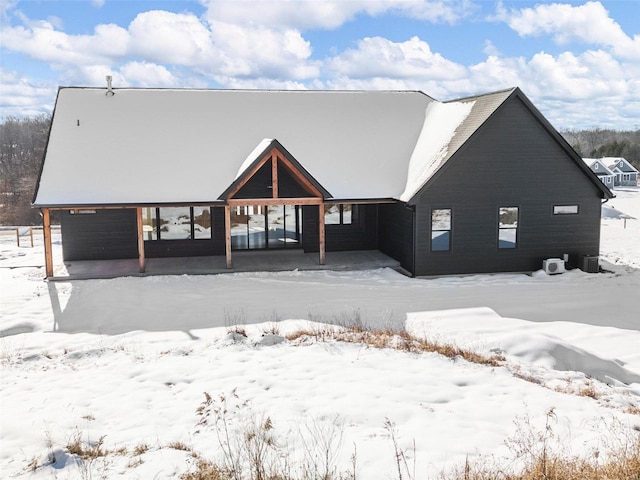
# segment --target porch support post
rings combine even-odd
[[[224,210],[225,208],[225,241],[226,263],[226,268],[231,269],[232,267],[231,239],[231,228],[230,209],[230,205],[225,205]]]
[[[322,202],[318,205],[319,211],[319,265],[325,265],[325,230],[324,207],[324,203]]]
[[[50,211],[48,208],[44,208],[42,212],[43,214],[43,228],[44,242],[45,262],[45,266],[46,278],[49,278],[53,276],[53,269],[52,246],[51,230],[50,217]]]
[[[137,236],[139,268],[139,273],[144,273],[146,260],[145,261],[144,240],[143,224],[142,211],[142,207],[136,208],[137,222]]]
[[[279,194],[278,189],[278,168],[277,170],[278,163],[278,158],[275,151],[271,158],[272,158],[272,194],[273,198],[278,198]]]

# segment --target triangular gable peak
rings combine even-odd
[[[325,198],[330,198],[331,194],[314,179],[311,175],[277,140],[265,139],[255,148],[242,165],[233,183],[223,192],[219,198],[228,202],[247,199],[254,200],[268,200],[272,203],[285,203],[291,198],[303,199],[307,198],[321,201]]]
[[[528,110],[567,155],[590,180],[593,184],[602,194],[603,198],[614,198],[612,192],[600,181],[598,177],[560,134],[539,111],[519,88],[515,87],[511,89],[449,101],[444,103],[465,103],[474,102],[471,111],[457,128],[450,142],[446,147],[447,151],[442,160],[439,167],[407,203],[412,203],[428,186],[448,164],[449,160],[455,157],[458,152],[463,149],[464,145],[481,132],[485,124],[506,104],[514,99],[518,98]]]
[[[601,159],[603,163],[606,163],[609,167],[612,170],[616,169],[624,173],[634,173],[639,171],[632,165],[626,159],[622,157],[605,157]]]
[[[588,167],[595,173],[601,175],[614,175],[614,172],[600,159],[587,158],[583,158],[583,160]]]

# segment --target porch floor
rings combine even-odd
[[[179,275],[186,274],[195,275],[266,271],[315,270],[362,270],[389,267],[399,269],[399,262],[377,250],[367,250],[332,252],[327,252],[325,256],[325,265],[319,265],[319,253],[305,253],[301,250],[267,250],[263,251],[234,251],[232,255],[233,267],[227,270],[225,256],[172,257],[168,258],[147,258],[145,273],[138,272],[138,259],[79,261],[70,261],[55,267],[53,280],[100,279],[127,276]]]

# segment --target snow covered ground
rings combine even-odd
[[[0,478],[175,478],[195,464],[189,452],[174,447],[182,444],[213,460],[220,451],[214,429],[199,427],[196,412],[207,391],[218,403],[221,394],[243,408],[229,411],[229,420],[234,426],[263,413],[270,416],[280,442],[302,456],[312,437],[342,439],[335,463],[339,471],[351,468],[351,455],[356,451],[358,479],[397,479],[394,448],[385,420],[392,421],[399,448],[404,451],[417,478],[435,478],[439,472],[464,463],[465,457],[494,456],[496,461],[509,462],[508,442],[524,424],[542,430],[550,410],[557,444],[573,453],[589,454],[640,425],[640,252],[640,189],[620,189],[603,210],[601,257],[610,273],[588,274],[574,270],[562,275],[481,275],[422,280],[406,278],[390,270],[355,272],[291,272],[205,276],[174,276],[44,283],[41,236],[36,234],[36,248],[16,247],[15,234],[0,232],[0,416]],[[429,354],[420,354],[326,341],[288,342],[281,337],[304,327],[323,331],[326,323],[359,323],[375,327],[404,325],[411,333],[489,353],[502,352],[509,362],[503,367],[489,367]],[[104,448],[119,452],[84,463],[66,450],[73,438],[95,443],[104,435]],[[242,324],[246,337],[232,333]],[[56,255],[60,255],[59,237],[54,237]]]

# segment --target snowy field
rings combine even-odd
[[[398,479],[394,446],[387,420],[415,478],[436,478],[440,472],[463,464],[467,457],[511,464],[509,441],[523,427],[540,432],[550,420],[557,445],[570,453],[589,455],[640,427],[640,189],[618,189],[603,210],[601,259],[607,273],[589,274],[574,270],[558,276],[513,274],[411,280],[390,270],[351,272],[291,272],[202,276],[173,276],[45,283],[41,233],[35,234],[36,247],[17,247],[13,232],[0,232],[0,415],[0,478],[69,479],[86,478],[171,479],[193,468],[192,450],[211,460],[221,454],[214,428],[199,426],[196,411],[208,392],[219,405],[221,394],[228,399],[230,426],[241,425],[253,416],[269,415],[280,444],[303,459],[322,449],[321,439],[334,438],[332,464],[339,472],[353,469],[351,457],[355,451],[357,479]],[[282,337],[303,328],[324,332],[327,323],[404,328],[413,334],[487,353],[501,353],[508,359],[502,367],[489,367],[427,353],[421,354],[313,339],[289,341]],[[102,438],[102,447],[114,453],[84,462],[67,450],[74,438],[94,445]],[[61,257],[59,236],[54,236],[55,255]]]

